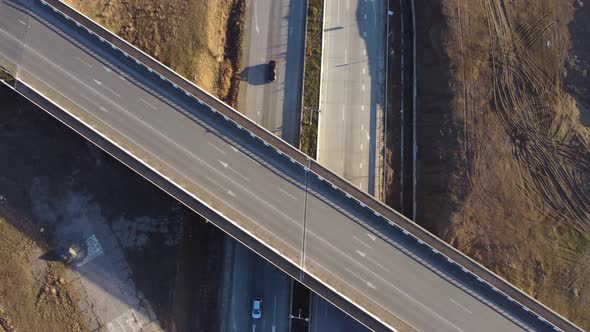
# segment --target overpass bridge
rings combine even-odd
[[[370,328],[376,330],[459,331],[580,330],[579,328],[410,221],[311,160],[294,148],[179,76],[152,58],[112,34],[58,0],[0,0],[0,65],[16,78],[11,87],[159,187]]]

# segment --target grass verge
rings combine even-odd
[[[303,108],[301,122],[300,150],[315,160],[317,149],[318,114],[319,106],[319,95],[321,76],[321,69],[322,51],[321,47],[322,41],[323,14],[324,0],[308,0],[305,58]]]

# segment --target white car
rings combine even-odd
[[[252,310],[252,316],[254,319],[258,319],[261,318],[262,314],[262,299],[257,297],[253,299]]]

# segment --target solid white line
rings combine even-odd
[[[25,25],[27,24],[23,21],[19,19],[18,21],[22,24]]]
[[[347,62],[347,50],[345,47],[344,52],[344,63],[346,66]]]
[[[368,272],[372,275],[400,293],[409,299],[428,311],[446,323],[459,331],[464,331],[452,323],[426,305],[419,301],[390,282],[368,268],[364,265],[348,255],[321,237],[311,232],[308,232],[313,235],[340,254],[355,263],[359,265]],[[362,278],[358,278],[362,280],[367,280]]]
[[[226,154],[226,152],[222,150],[210,142],[208,142],[208,145],[212,146],[215,149],[224,155]]]
[[[85,61],[78,57],[75,57],[75,59],[76,59],[90,68],[93,68],[93,66]]]
[[[139,98],[140,102],[141,100],[142,102],[156,110],[158,110],[158,108],[157,108],[153,105],[150,103],[146,101],[142,98]]]
[[[108,112],[108,110],[101,105],[98,104],[93,101],[88,97],[85,94],[81,93],[80,96],[85,99],[89,102],[93,104],[102,111],[104,112]],[[29,74],[45,84],[47,84],[40,79],[35,76],[36,75],[31,74]]]
[[[153,154],[145,147],[92,113],[85,110],[85,108],[53,88],[47,83],[33,74],[27,71],[29,75],[34,77],[45,85],[77,106],[86,113],[102,123],[109,128],[113,130],[126,139],[139,147],[145,152],[153,157],[160,163],[172,169],[173,171],[182,176],[190,182],[198,187],[206,190],[203,186],[197,183],[190,177],[179,170],[162,159]],[[95,128],[85,123],[84,121],[61,106],[52,101],[52,103],[69,114],[82,124],[95,132],[99,135],[118,147],[123,151],[161,176],[178,188],[216,212],[217,214],[226,219],[228,218],[225,214],[217,210],[200,198],[196,196],[150,165],[145,163],[141,158],[129,152],[112,140],[102,134]],[[290,247],[296,252],[300,252],[301,248],[296,248],[279,237],[261,224],[255,221],[246,214],[236,207],[232,207],[232,209],[261,228],[268,233],[273,235],[284,244]],[[234,222],[238,227],[251,236],[255,237],[261,243],[267,243],[245,228]],[[299,267],[299,263],[295,263],[291,258],[284,255],[269,245],[268,248],[287,259],[295,265]],[[207,193],[211,195],[219,201],[225,201],[208,189]],[[23,83],[50,101],[51,99],[24,82]],[[219,186],[216,182],[212,181],[215,184]],[[297,225],[301,228],[301,225]]]
[[[286,191],[279,187],[279,189],[281,192],[295,200],[296,200],[298,199],[294,196],[290,194]]]
[[[187,154],[219,174],[252,196],[256,198],[265,205],[269,206],[273,210],[285,217],[286,219],[301,227],[300,223],[291,218],[283,212],[278,209],[246,188],[203,160],[184,147],[172,140],[150,125],[122,107],[113,101],[101,95],[101,97],[110,102],[124,113],[133,118],[160,136],[165,140],[176,146]],[[26,45],[26,47],[43,59],[50,63],[65,74],[82,85],[100,95],[96,90],[47,58]],[[238,175],[243,176],[238,173]]]
[[[371,248],[370,246],[361,240],[357,237],[353,235],[353,238],[365,246],[369,248]]]
[[[470,314],[472,314],[472,312],[465,307],[460,304],[451,298],[450,301],[454,303],[461,308]]]

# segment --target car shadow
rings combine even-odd
[[[240,72],[240,79],[246,82],[251,85],[262,85],[268,83],[267,78],[268,64],[259,64],[247,67]]]

